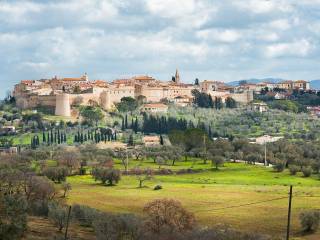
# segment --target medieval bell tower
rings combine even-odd
[[[179,84],[180,82],[180,76],[178,70],[179,69],[176,69],[175,78],[175,83]]]

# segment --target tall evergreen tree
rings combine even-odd
[[[163,145],[164,145],[164,142],[163,137],[164,136],[160,135],[160,144]]]
[[[132,133],[129,137],[128,144],[130,146],[134,146],[134,140],[133,135]]]
[[[134,126],[134,130],[136,134],[138,131],[138,119],[136,115]]]
[[[125,118],[125,129],[128,129],[128,118],[126,113]]]
[[[46,143],[46,135],[44,131],[43,130],[43,134],[42,139],[43,143]]]
[[[123,117],[122,118],[122,122],[121,129],[122,131],[125,130],[125,121]]]

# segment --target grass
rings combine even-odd
[[[38,217],[28,217],[28,227],[27,231],[24,235],[23,240],[36,240],[59,239],[64,239],[64,228],[62,232],[58,231],[57,227],[55,227],[53,223],[46,218]],[[86,228],[72,222],[71,222],[68,229],[68,239],[79,240],[96,240],[95,234],[91,228]]]
[[[287,200],[289,185],[294,185],[293,211],[292,220],[292,233],[296,236],[300,235],[300,230],[298,217],[300,212],[305,209],[320,207],[320,193],[320,182],[317,177],[309,178],[304,178],[300,176],[290,176],[288,172],[276,173],[270,169],[259,166],[250,166],[238,163],[228,163],[219,171],[210,171],[194,174],[156,176],[153,180],[146,183],[147,187],[141,189],[137,188],[138,182],[135,176],[124,176],[117,186],[111,187],[103,186],[93,180],[91,176],[74,176],[67,178],[73,187],[69,195],[68,202],[88,205],[105,211],[120,212],[131,212],[142,215],[143,206],[149,201],[159,198],[173,198],[179,200],[189,211],[193,212],[199,222],[206,225],[229,224],[238,229],[246,231],[251,231],[272,234],[279,236],[283,236],[285,232],[287,214]],[[160,183],[164,189],[155,192],[152,187]],[[241,207],[232,207],[255,202],[262,203]],[[261,202],[276,198],[283,198],[283,199],[267,202]]]

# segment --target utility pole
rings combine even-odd
[[[126,168],[125,169],[127,175],[128,172],[128,152],[126,147]]]
[[[68,238],[67,234],[68,234],[69,221],[70,217],[71,210],[71,206],[69,206],[67,220],[66,228],[65,233],[64,240],[67,240]]]
[[[287,229],[286,240],[289,240],[290,234],[290,229],[291,213],[292,197],[292,191],[293,187],[291,184],[289,194],[289,199],[288,214]]]
[[[206,143],[206,137],[204,133],[203,138],[204,152],[205,164],[207,160],[207,156]]]
[[[264,150],[264,165],[267,166],[267,141],[263,142],[265,143]]]

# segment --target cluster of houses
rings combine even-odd
[[[282,81],[278,83],[274,83],[264,82],[255,84],[251,83],[242,84],[236,87],[238,89],[246,90],[250,90],[257,94],[259,94],[264,90],[268,89],[266,90],[272,91],[276,89],[280,89],[286,91],[298,90],[302,90],[306,91],[310,90],[310,84],[308,81],[302,80],[293,81],[291,80],[285,80],[287,81]],[[280,95],[276,97],[280,97],[281,99]]]
[[[178,70],[176,70],[175,74],[170,81],[161,81],[149,76],[144,75],[123,79],[117,79],[111,82],[100,80],[96,80],[90,81],[87,74],[85,74],[79,78],[61,78],[55,77],[51,79],[29,80],[24,80],[15,86],[13,94],[16,100],[17,107],[23,109],[33,109],[40,106],[48,108],[53,108],[56,115],[65,116],[72,116],[72,106],[77,105],[88,105],[95,104],[100,106],[106,110],[112,110],[116,103],[120,102],[123,97],[130,97],[142,100],[149,105],[144,106],[144,110],[157,111],[163,111],[166,107],[160,102],[167,102],[182,106],[192,105],[193,101],[193,96],[192,91],[195,90],[209,94],[214,98],[221,98],[223,102],[230,97],[240,104],[249,104],[253,99],[253,90],[239,89],[228,86],[223,82],[207,80],[193,84],[182,83]]]

